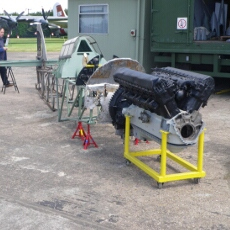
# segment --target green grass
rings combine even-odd
[[[7,52],[36,52],[37,50],[37,39],[35,38],[18,38],[20,39],[14,38],[10,38]],[[67,39],[61,38],[47,38],[45,39],[47,52],[60,52],[61,49],[63,44],[66,40]]]

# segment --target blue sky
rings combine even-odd
[[[55,3],[58,2],[62,5],[63,9],[67,9],[68,0],[7,0],[3,1],[3,0],[0,2],[4,3],[0,5],[0,14],[3,14],[4,9],[5,10],[9,13],[11,13],[15,12],[20,13],[23,11],[25,11],[24,15],[27,15],[29,9],[29,12],[34,12],[41,11],[42,7],[46,10],[44,11],[52,10]]]

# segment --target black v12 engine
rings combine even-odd
[[[125,116],[130,116],[131,135],[141,140],[154,140],[160,143],[161,139],[161,130],[169,132],[168,139],[168,149],[172,151],[177,152],[187,147],[196,143],[200,134],[204,128],[204,123],[199,109],[207,105],[207,102],[215,87],[213,78],[209,76],[192,72],[169,67],[161,68],[157,68],[153,70],[152,74],[147,74],[124,67],[117,69],[113,76],[115,82],[119,84],[119,87],[111,99],[109,106],[109,112],[117,134],[123,136],[125,127]]]

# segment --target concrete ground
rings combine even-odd
[[[7,88],[5,94],[0,93],[0,192],[0,230],[40,230],[59,229],[63,230],[90,229],[130,229],[134,230],[171,229],[201,229],[226,230],[230,229],[230,136],[228,132],[230,128],[230,93],[212,95],[207,107],[200,109],[206,124],[204,158],[204,169],[207,174],[198,185],[189,180],[185,180],[165,183],[162,189],[158,189],[156,181],[143,172],[134,165],[126,166],[123,156],[123,144],[121,138],[115,135],[115,131],[111,124],[98,124],[91,127],[91,133],[99,147],[95,148],[91,145],[87,150],[83,149],[81,139],[70,139],[76,128],[75,121],[57,122],[57,112],[52,112],[40,97],[35,87],[36,75],[34,67],[28,68],[13,68],[20,93],[15,92],[13,87]],[[8,60],[34,59],[37,54],[31,53],[8,53]],[[194,163],[196,160],[197,152],[196,147],[190,147],[179,155]],[[137,146],[131,145],[132,149],[154,148],[155,143],[141,143]],[[154,166],[159,164],[154,156],[147,159]],[[58,58],[58,53],[50,53],[49,58]],[[169,166],[169,171],[173,171],[175,166]]]

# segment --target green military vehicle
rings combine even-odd
[[[159,67],[164,66],[170,66],[203,73],[215,77],[222,77],[226,78],[230,77],[230,0],[151,0],[151,50],[154,54],[154,65]]]

